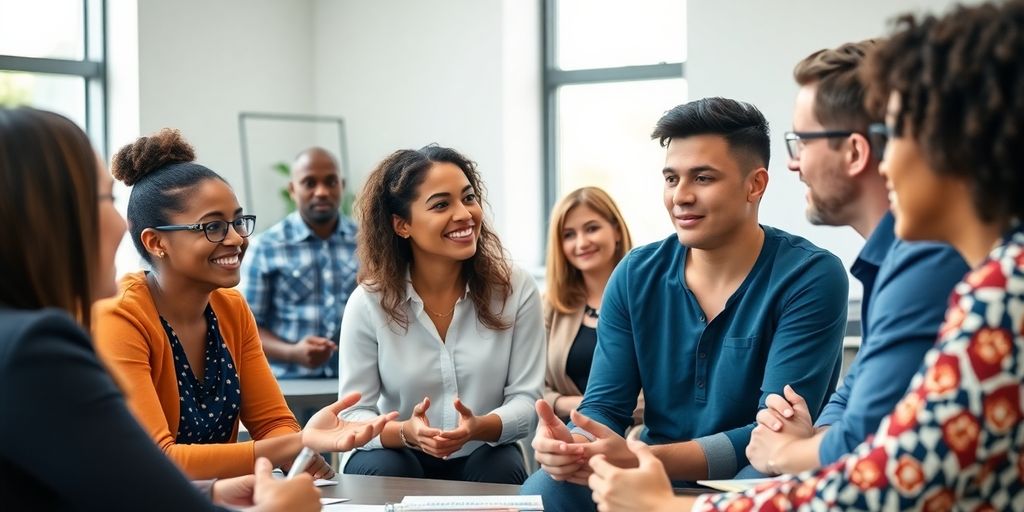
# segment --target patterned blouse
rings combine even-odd
[[[793,476],[785,476],[747,492],[701,496],[693,510],[762,511],[791,510],[1024,510],[1024,424],[1022,420],[1021,391],[1024,379],[1024,228],[1017,227],[1005,236],[986,261],[967,275],[954,289],[936,347],[927,353],[923,365],[911,382],[909,391],[880,425],[875,434],[835,464]]]
[[[231,355],[222,339],[212,307],[208,305],[204,313],[208,324],[205,351],[205,370],[202,382],[197,379],[190,365],[185,352],[175,332],[161,315],[160,320],[171,344],[177,376],[181,415],[176,440],[179,444],[202,444],[225,443],[230,441],[235,421],[238,417],[241,403],[239,380]]]

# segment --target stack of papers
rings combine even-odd
[[[543,511],[543,503],[540,495],[518,496],[501,496],[494,495],[490,496],[406,496],[401,503],[393,507],[394,512],[417,511],[475,511],[498,510],[533,511]]]
[[[754,479],[742,479],[720,480],[698,480],[697,483],[714,489],[726,492],[742,492],[753,488],[762,483],[774,480],[771,478],[758,478]]]

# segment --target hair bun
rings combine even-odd
[[[167,164],[182,162],[191,162],[195,160],[194,149],[181,135],[177,129],[164,128],[152,136],[138,138],[135,142],[124,146],[114,155],[111,171],[114,178],[129,186],[133,185],[151,172]]]

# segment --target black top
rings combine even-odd
[[[597,340],[596,329],[585,325],[581,325],[579,331],[574,339],[567,357],[566,368],[566,374],[573,382],[581,392],[585,392],[590,373],[592,362]]]
[[[25,311],[0,308],[0,506],[5,510],[221,510],[200,494],[163,454],[132,417],[119,390],[99,362],[89,338],[67,313],[54,309]]]
[[[235,420],[240,410],[241,401],[238,375],[231,356],[221,336],[216,316],[208,304],[204,313],[207,325],[203,381],[197,379],[177,335],[161,315],[160,320],[169,340],[174,358],[180,402],[180,418],[176,439],[180,444],[206,444],[230,442]]]

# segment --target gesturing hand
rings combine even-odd
[[[423,401],[414,407],[412,416],[401,425],[402,433],[407,442],[423,452],[436,457],[441,457],[438,447],[438,443],[435,438],[442,432],[439,429],[431,427],[428,419],[426,413],[430,406],[430,401],[427,396]]]
[[[397,416],[397,412],[392,412],[378,416],[369,421],[348,421],[341,419],[339,415],[346,409],[358,403],[361,396],[358,392],[348,394],[341,399],[319,411],[310,418],[302,432],[302,441],[304,445],[318,452],[345,452],[364,445],[372,439],[380,434],[387,422],[394,420]]]
[[[440,432],[434,439],[437,443],[436,448],[438,456],[444,458],[461,449],[464,444],[472,439],[477,430],[479,420],[473,413],[460,399],[456,398],[454,402],[454,406],[460,417],[458,427],[452,430]]]
[[[535,453],[535,459],[544,471],[548,473],[554,480],[565,481],[582,468],[586,462],[583,456],[583,446],[586,441],[576,441],[565,424],[557,417],[549,404],[543,400],[538,400],[535,407],[539,418],[539,424],[532,443]]]
[[[639,466],[633,469],[622,469],[612,464],[601,454],[590,459],[589,464],[593,471],[587,482],[592,491],[592,498],[601,512],[645,512],[669,510],[684,510],[684,507],[673,507],[674,495],[663,465],[646,444],[630,439],[627,447]]]

